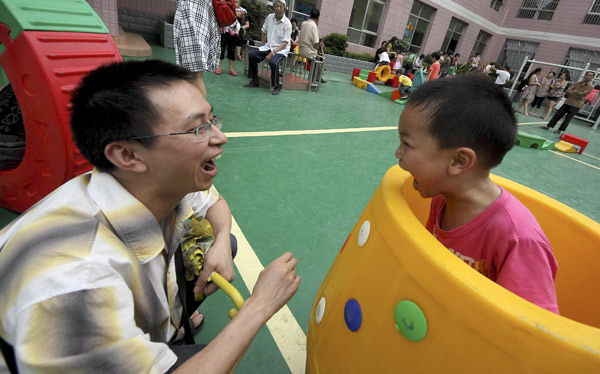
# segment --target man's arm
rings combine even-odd
[[[584,86],[580,89],[575,88],[575,85],[576,84],[572,85],[567,89],[567,93],[572,94],[578,96],[585,96],[591,92],[593,88],[593,86],[589,85]]]
[[[208,346],[195,355],[178,368],[174,373],[232,373],[259,330],[296,292],[300,283],[300,278],[297,274],[295,268],[297,261],[290,252],[286,252],[270,264],[260,273],[252,294],[244,303],[237,314]]]
[[[201,293],[208,295],[216,291],[219,287],[212,283],[207,284],[206,280],[214,270],[222,275],[227,281],[232,281],[235,275],[232,262],[230,236],[232,219],[230,209],[225,199],[221,195],[217,201],[206,213],[206,218],[210,223],[213,229],[215,237],[215,242],[206,254],[202,271],[194,288],[194,293]]]

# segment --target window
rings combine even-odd
[[[471,56],[473,56],[477,53],[482,54],[492,35],[483,31],[480,31],[478,35],[472,50],[471,52]]]
[[[374,47],[379,26],[382,16],[385,4],[385,0],[354,0],[354,1],[347,33],[349,42],[370,47]]]
[[[569,48],[566,56],[563,65],[571,66],[579,68],[584,68],[587,63],[589,63],[588,70],[597,71],[600,67],[600,51],[587,50],[578,48]],[[581,80],[583,72],[571,69],[567,69],[568,72],[572,81],[576,81]]]
[[[310,13],[312,9],[317,7],[318,0],[292,0],[288,1],[288,5],[291,12],[289,18],[296,18],[298,21],[298,26],[300,26],[303,21],[310,18]]]
[[[499,11],[501,8],[503,4],[503,0],[492,0],[491,3],[490,7],[496,11]]]
[[[517,18],[524,18],[546,20],[551,20],[559,2],[559,0],[524,0],[517,14]]]
[[[589,24],[600,25],[600,0],[595,0],[590,7],[586,16],[585,17],[583,21],[584,24]]]
[[[507,39],[498,60],[498,64],[511,67],[511,72],[517,72],[521,66],[526,55],[531,60],[535,55],[540,43],[527,41]]]
[[[404,39],[408,41],[410,45],[409,50],[413,52],[419,52],[422,45],[429,26],[429,24],[435,11],[435,8],[429,6],[419,1],[415,0],[412,7],[404,35]]]
[[[460,40],[461,35],[463,31],[467,26],[467,24],[453,17],[451,20],[445,37],[441,49],[443,51],[455,51]]]

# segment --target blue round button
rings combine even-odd
[[[361,308],[358,302],[354,299],[351,299],[346,302],[344,313],[344,316],[346,324],[349,329],[354,332],[360,328],[362,321],[362,315]]]

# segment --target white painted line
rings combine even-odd
[[[590,155],[586,153],[582,153],[582,155],[584,155],[588,157],[593,158],[597,160],[600,160],[600,158],[595,156]]]
[[[560,156],[570,159],[570,160],[578,162],[595,169],[600,170],[600,167],[595,166],[579,160],[573,158],[559,152],[550,150],[550,152],[551,152]]]
[[[548,122],[539,121],[541,122],[525,122],[516,124],[519,126],[526,125],[534,125],[541,124],[545,124]]]
[[[279,131],[268,131],[246,132],[230,132],[225,134],[228,138],[247,137],[254,137],[277,136],[300,135],[330,134],[339,133],[369,132],[376,131],[382,131],[397,130],[397,126],[388,126],[386,127],[373,127],[351,128],[335,129],[313,130],[301,130]]]
[[[267,326],[277,345],[292,374],[305,374],[306,350],[306,336],[286,304],[267,322]],[[234,218],[232,216],[232,228],[231,232],[236,236],[238,244],[238,251],[234,261],[243,280],[250,293],[255,285],[258,277],[264,267],[250,245]]]

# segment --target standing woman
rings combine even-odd
[[[207,71],[212,72],[216,71],[218,65],[220,54],[220,30],[216,18],[211,0],[179,0],[175,16],[174,25],[175,48],[177,64],[193,72],[194,76],[192,82],[199,90],[205,98],[207,97],[205,85],[203,79],[203,72]]]
[[[527,85],[522,92],[519,105],[516,112],[522,113],[529,116],[528,109],[529,103],[533,101],[537,88],[540,84],[539,79],[542,69],[537,67],[530,76]],[[523,107],[523,111],[520,110],[521,107]]]
[[[547,105],[544,114],[540,117],[546,121],[554,106],[564,95],[564,90],[567,84],[568,77],[564,72],[559,75],[558,79],[553,82],[550,87],[547,97]]]
[[[536,117],[538,110],[541,106],[545,98],[547,97],[550,86],[554,81],[555,74],[552,70],[541,82],[540,86],[538,86],[536,91],[534,100],[531,104],[531,109],[535,111],[530,114]]]

